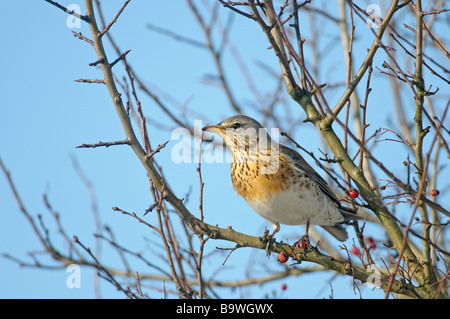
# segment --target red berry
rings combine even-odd
[[[353,198],[357,198],[359,195],[359,191],[355,189],[352,189],[349,193],[349,195]]]
[[[308,250],[308,242],[304,240],[302,240],[301,245],[303,250]]]
[[[430,194],[431,196],[435,196],[439,195],[439,190],[435,189],[431,190]]]
[[[286,284],[282,284],[281,286],[281,290],[286,290],[287,289],[287,285]]]
[[[350,252],[354,255],[357,256],[361,255],[360,254],[359,249],[357,247],[353,246]]]
[[[366,243],[368,244],[371,249],[375,249],[376,248],[376,244],[373,238],[371,237],[367,237],[366,239]]]
[[[280,252],[277,257],[278,261],[281,263],[286,263],[288,261],[289,257],[289,255],[284,252]]]
[[[296,243],[296,247],[304,250],[308,250],[308,243],[307,239],[303,238]]]

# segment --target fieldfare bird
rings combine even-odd
[[[325,180],[306,162],[300,154],[288,147],[282,145],[273,140],[259,122],[250,117],[242,115],[237,115],[226,119],[216,125],[203,127],[203,131],[218,133],[224,140],[233,155],[231,167],[231,178],[232,184],[237,193],[243,197],[254,211],[271,223],[274,231],[271,237],[280,230],[280,224],[293,225],[307,224],[305,237],[309,246],[308,232],[309,224],[319,225],[340,241],[346,241],[348,235],[342,224],[350,220],[360,219],[355,210],[342,206],[338,199]]]

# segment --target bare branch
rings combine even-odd
[[[72,10],[70,10],[56,2],[51,0],[43,0],[55,6],[63,11],[76,17],[86,22],[88,22],[90,21],[89,17],[84,15],[80,15]]]
[[[100,33],[100,37],[101,37],[107,32],[108,32],[111,27],[117,20],[120,15],[131,0],[126,0],[124,4],[113,19],[104,30]]]
[[[102,146],[107,147],[117,145],[130,145],[130,142],[127,140],[120,140],[122,141],[104,142],[99,141],[98,143],[94,144],[83,144],[76,147],[77,148],[89,148],[104,147]]]

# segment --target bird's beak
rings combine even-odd
[[[203,127],[202,130],[203,131],[205,131],[213,133],[220,133],[224,131],[224,127],[223,129],[218,123],[218,125],[208,126]]]

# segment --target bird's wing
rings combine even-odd
[[[336,195],[329,186],[327,182],[307,163],[299,153],[287,147],[280,145],[281,148],[284,148],[281,151],[286,153],[292,159],[294,167],[300,171],[305,174],[318,185],[322,192],[324,193],[334,201],[340,206],[341,206]]]
[[[299,153],[287,147],[279,145],[283,148],[281,151],[287,153],[290,158],[292,159],[294,167],[300,171],[305,174],[318,185],[322,192],[324,193],[337,204],[339,210],[342,214],[346,221],[351,220],[358,220],[364,218],[357,214],[357,210],[349,207],[342,206],[337,197],[328,184],[303,158]],[[330,230],[326,229],[331,233],[337,238],[338,233],[337,228],[335,234]],[[340,237],[344,238],[343,232]]]

